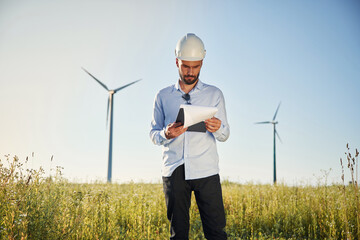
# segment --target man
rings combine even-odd
[[[163,146],[163,166],[162,171],[164,191],[167,209],[167,216],[171,225],[170,231],[171,235],[170,239],[188,239],[189,229],[189,210],[191,202],[191,193],[194,191],[202,222],[205,237],[210,240],[217,240],[228,239],[224,229],[226,223],[219,175],[218,156],[216,146],[216,141],[226,141],[230,132],[227,121],[224,98],[222,92],[217,88],[199,81],[199,75],[206,52],[202,40],[194,34],[189,33],[179,40],[175,49],[176,61],[180,78],[175,84],[159,91],[155,98],[150,135],[151,140],[156,144]],[[181,103],[203,106],[217,107],[218,111],[213,118],[205,120],[206,132],[189,131],[179,122],[175,123]]]

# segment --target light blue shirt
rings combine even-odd
[[[229,126],[227,121],[224,98],[221,90],[214,86],[203,83],[199,80],[195,87],[189,92],[191,105],[217,107],[218,111],[214,116],[221,120],[221,126],[215,133],[205,132],[191,132],[187,131],[178,137],[171,139],[166,139],[165,134],[165,129],[168,124],[175,122],[181,104],[186,104],[186,101],[181,97],[184,93],[179,85],[179,81],[175,84],[165,88],[158,92],[155,98],[153,110],[153,115],[151,124],[150,137],[154,144],[158,145],[162,145],[163,155],[163,159],[162,176],[169,177],[176,168],[184,163],[185,175],[186,180],[202,178],[214,175],[219,173],[219,168],[218,164],[219,160],[215,139],[222,142],[228,139],[230,132]]]

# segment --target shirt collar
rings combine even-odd
[[[193,92],[197,90],[202,90],[204,86],[204,83],[199,79],[197,83],[193,89],[191,91]],[[180,86],[179,81],[180,81],[179,78],[174,86],[173,90],[178,91],[179,91],[183,92]]]

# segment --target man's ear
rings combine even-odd
[[[179,65],[178,58],[176,58],[176,65],[179,69]]]

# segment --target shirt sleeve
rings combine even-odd
[[[165,122],[165,117],[160,96],[160,93],[158,93],[155,98],[153,108],[153,113],[152,117],[150,134],[150,138],[154,144],[159,145],[163,145],[170,142],[173,139],[167,139],[165,136],[165,127],[166,129]]]
[[[219,100],[217,105],[215,106],[218,108],[218,112],[215,115],[215,117],[221,120],[221,125],[219,129],[215,132],[213,132],[213,135],[218,141],[223,142],[227,140],[230,134],[230,128],[228,123],[227,120],[225,105],[225,102],[223,94],[220,89],[219,92],[220,92],[219,96]]]

